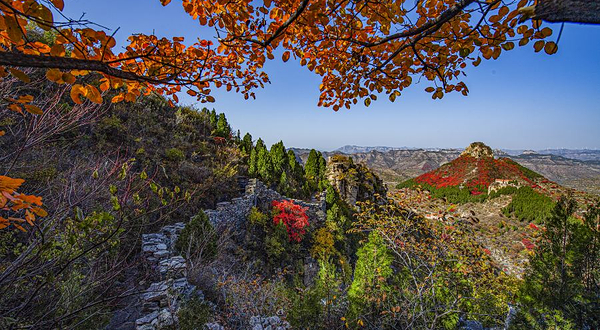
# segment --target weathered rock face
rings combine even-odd
[[[385,197],[387,193],[387,189],[381,179],[369,169],[365,166],[361,164],[355,164],[350,157],[339,155],[335,155],[330,157],[327,163],[326,175],[329,182],[336,190],[342,199],[350,205],[354,205],[359,201],[376,200],[376,194],[380,195],[381,197]]]
[[[461,154],[461,156],[465,156],[466,155],[476,158],[494,157],[493,151],[490,147],[481,142],[474,142],[469,145]]]

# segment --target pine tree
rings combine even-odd
[[[209,119],[212,129],[216,129],[218,119],[217,116],[216,111],[214,108],[210,113]]]
[[[530,263],[520,295],[520,301],[523,306],[517,321],[518,326],[529,328],[545,328],[551,326],[546,322],[555,322],[552,327],[564,328],[571,327],[581,329],[595,329],[600,327],[600,315],[598,311],[600,292],[598,284],[598,276],[600,272],[600,233],[598,225],[599,212],[597,208],[590,208],[584,221],[572,217],[578,206],[573,199],[562,197],[557,203],[550,217],[545,222],[545,230],[534,255],[530,258]]]
[[[257,170],[257,163],[258,159],[257,154],[257,150],[256,148],[252,148],[250,154],[249,165],[248,174],[252,177],[256,177],[258,173]]]
[[[228,123],[224,113],[220,113],[217,120],[216,127],[216,133],[215,135],[226,138],[229,138],[231,134],[231,129]]]
[[[240,150],[246,153],[246,154],[250,154],[251,151],[253,147],[253,143],[251,134],[250,133],[246,133],[243,138],[240,144]]]
[[[266,148],[263,148],[258,151],[257,168],[258,173],[261,179],[267,184],[271,184],[273,179],[273,169],[269,153]]]
[[[274,175],[275,177],[279,177],[283,172],[287,170],[287,158],[285,149],[284,145],[282,141],[281,141],[271,146],[270,152],[270,156],[273,167]]]
[[[311,149],[308,156],[305,167],[305,177],[308,185],[309,193],[315,191],[318,186],[319,168],[319,159],[316,150]]]

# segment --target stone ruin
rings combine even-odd
[[[159,233],[142,234],[142,252],[147,264],[157,276],[158,281],[151,284],[138,298],[142,316],[135,321],[135,330],[142,330],[158,329],[177,325],[178,321],[177,314],[182,303],[194,295],[203,300],[203,294],[187,281],[187,262],[181,255],[176,254],[175,245],[178,236],[186,224],[181,222],[163,227]],[[244,195],[227,202],[218,203],[215,210],[204,210],[215,229],[225,225],[233,225],[238,227],[244,224],[252,207],[256,206],[269,207],[273,200],[289,199],[269,188],[256,179],[249,179]],[[326,217],[326,207],[325,196],[323,192],[315,202],[308,202],[291,199],[297,204],[307,208],[307,215],[315,222],[324,222]],[[252,316],[250,328],[254,330],[284,330],[290,327],[288,323],[275,316],[266,317],[260,316]],[[204,326],[205,329],[222,330],[222,326],[216,323],[211,323]]]

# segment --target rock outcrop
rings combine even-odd
[[[329,158],[327,165],[326,176],[329,182],[335,189],[343,200],[347,202],[349,205],[353,206],[359,201],[376,200],[378,195],[384,199],[387,193],[387,189],[381,179],[369,169],[365,166],[361,164],[355,164],[350,157],[339,155],[334,155]]]
[[[461,153],[461,157],[467,155],[476,158],[494,157],[494,155],[493,150],[482,142],[473,142]]]

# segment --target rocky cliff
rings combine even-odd
[[[350,205],[355,205],[357,201],[376,200],[378,196],[385,197],[387,193],[387,188],[381,179],[367,167],[361,164],[355,164],[350,157],[339,155],[335,155],[330,157],[327,163],[326,177],[339,194],[341,198]]]

